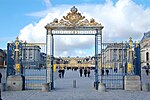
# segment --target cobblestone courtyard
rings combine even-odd
[[[6,91],[2,92],[2,99],[5,100],[150,100],[150,92],[138,91],[134,91],[116,90],[107,90],[107,92],[100,93],[96,90],[93,88],[93,84],[94,80],[91,79],[93,78],[84,77],[79,77],[79,72],[77,71],[66,71],[65,76],[65,77],[61,79],[57,78],[55,81],[55,89],[49,92],[43,92],[40,90],[34,90],[16,91]],[[77,84],[76,83],[77,87],[75,88],[73,88],[73,80],[76,80]],[[92,75],[90,76],[92,77]]]

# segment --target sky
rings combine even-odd
[[[103,42],[121,42],[128,41],[131,36],[134,41],[140,41],[144,33],[150,31],[150,4],[149,0],[0,0],[0,13],[1,11],[0,20],[1,24],[0,25],[0,49],[6,49],[8,41],[14,41],[17,36],[18,36],[20,40],[27,41],[28,43],[35,42],[40,43],[45,41],[46,31],[44,27],[46,24],[52,22],[54,18],[62,19],[62,16],[66,16],[70,10],[74,5],[78,10],[79,12],[89,20],[92,18],[94,18],[96,22],[100,23],[104,26],[103,33]],[[94,56],[94,36],[55,36],[55,56]]]

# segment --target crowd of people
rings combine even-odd
[[[84,74],[84,77],[90,77],[90,75],[91,71],[90,73],[91,68],[89,67],[80,67],[79,70],[79,75],[81,78]],[[58,69],[59,74],[59,78],[64,78],[65,70],[65,68],[63,67],[59,67],[59,71]],[[103,69],[105,68],[101,68],[101,74],[103,77],[105,72],[108,77],[109,74],[109,70],[111,69],[107,68]],[[114,68],[114,72],[117,73],[117,68]],[[74,71],[77,71],[78,69],[79,68],[76,69],[75,67]],[[69,69],[68,68],[68,70],[69,70]],[[73,72],[73,69],[72,70]]]
[[[106,71],[106,75],[109,75],[109,69],[107,67],[105,70]],[[104,76],[104,69],[103,67],[101,70],[101,75]]]
[[[81,78],[83,73],[86,78],[87,76],[90,77],[90,70],[92,70],[88,67],[87,69],[86,67],[84,68],[80,67],[79,71],[80,75]]]
[[[90,71],[91,69],[89,67],[85,68],[87,67],[83,68],[81,68],[83,67],[79,68],[79,72],[81,78],[83,75],[82,75],[83,73],[85,77],[90,77]],[[59,75],[59,78],[64,78],[65,70],[65,68],[63,67],[59,67],[58,71]],[[74,69],[75,72],[77,69]],[[72,71],[73,71],[73,70],[72,69]]]

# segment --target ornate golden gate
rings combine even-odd
[[[68,16],[63,16],[63,19],[59,20],[56,17],[53,21],[53,22],[47,24],[45,27],[47,31],[46,37],[47,53],[47,82],[51,83],[51,89],[55,88],[54,87],[53,70],[54,52],[54,39],[53,35],[95,35],[95,79],[96,89],[98,89],[98,81],[99,83],[98,76],[98,54],[102,54],[102,32],[103,26],[99,23],[98,23],[92,18],[91,20],[85,19],[85,16],[82,16],[81,13],[79,13],[77,8],[73,7],[72,7],[70,11],[67,15]]]

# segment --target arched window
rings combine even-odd
[[[149,61],[149,52],[146,52],[146,61]]]

